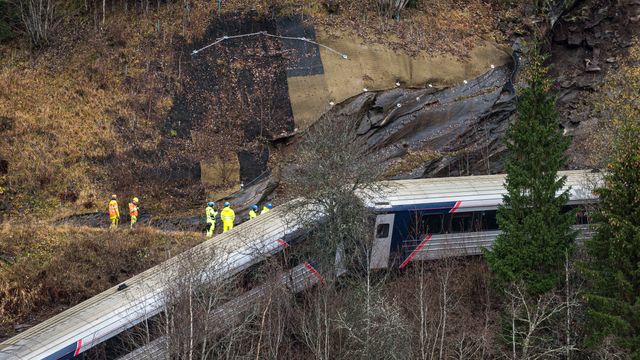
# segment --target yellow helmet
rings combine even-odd
[[[133,200],[134,203],[138,203],[139,201],[140,200],[136,197],[134,197]]]

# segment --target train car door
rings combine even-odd
[[[370,268],[373,269],[388,268],[391,243],[394,223],[395,214],[383,214],[377,216],[374,229],[374,237],[371,258]]]

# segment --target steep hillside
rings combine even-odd
[[[509,17],[515,11],[502,9],[495,4],[480,1],[464,2],[446,1],[427,6],[421,2],[403,12],[400,21],[382,18],[376,12],[375,2],[341,2],[337,15],[329,13],[319,0],[297,5],[290,2],[224,2],[219,12],[212,2],[194,1],[185,6],[180,3],[163,3],[145,8],[132,3],[107,3],[103,24],[101,7],[81,9],[65,14],[49,45],[30,51],[22,37],[1,45],[0,76],[0,129],[4,142],[0,149],[3,195],[0,210],[6,216],[61,216],[104,209],[106,197],[111,193],[142,198],[144,210],[159,214],[199,207],[206,196],[221,197],[268,170],[267,163],[274,141],[291,134],[294,129],[284,74],[288,63],[295,60],[277,38],[251,37],[221,43],[194,57],[191,52],[223,35],[263,31],[278,33],[278,19],[292,16],[333,36],[335,32],[400,51],[445,54],[465,58],[470,50],[485,39],[505,40],[508,31],[497,31],[500,16]]]
[[[188,229],[200,231],[197,217],[206,198],[221,198],[271,171],[282,157],[282,146],[300,130],[296,118],[301,113],[313,114],[311,122],[328,109],[328,97],[336,95],[342,101],[359,93],[363,84],[383,92],[401,78],[405,86],[417,87],[428,81],[443,87],[486,72],[493,56],[505,56],[496,44],[505,42],[512,30],[499,26],[521,10],[486,1],[443,1],[432,4],[420,1],[403,11],[398,21],[379,16],[374,1],[341,1],[338,9],[328,9],[322,0],[298,3],[286,0],[271,2],[223,1],[219,13],[215,3],[206,1],[162,2],[144,7],[141,2],[106,1],[105,11],[96,2],[60,11],[62,21],[45,46],[32,49],[18,31],[0,45],[0,217],[7,223],[0,233],[0,299],[2,335],[8,335],[112,285],[203,239],[195,233],[160,232],[145,228],[132,232],[58,226],[56,220],[83,213],[82,222],[105,228],[107,196],[117,192],[123,206],[132,195],[142,198],[142,222],[163,217],[185,216]],[[192,56],[192,51],[213,43],[219,36],[261,32],[290,36],[298,31],[352,54],[347,73],[340,62],[326,62],[323,96],[291,75],[296,66],[303,66],[310,47],[301,46],[299,42],[257,35],[223,42]],[[491,55],[474,64],[469,54],[475,48],[488,49]],[[394,67],[393,71],[381,72],[379,59]],[[306,108],[305,101],[315,101],[315,108]],[[77,274],[94,273],[88,280]],[[369,75],[358,72],[364,64]],[[349,87],[340,85],[349,76]],[[428,72],[422,75],[413,64]],[[437,64],[435,71],[424,64]],[[442,76],[442,68],[452,75]]]

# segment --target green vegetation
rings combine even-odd
[[[603,102],[603,111],[612,117],[611,122],[615,140],[612,149],[608,152],[610,158],[603,186],[596,190],[600,197],[601,203],[595,217],[597,233],[592,240],[585,242],[589,257],[584,266],[584,273],[591,283],[586,292],[592,345],[599,345],[609,337],[613,337],[613,342],[618,346],[630,352],[632,359],[640,359],[640,110],[637,106],[637,97],[640,90],[640,71],[637,66],[627,65],[617,74],[612,77],[606,87],[608,95]],[[631,50],[631,61],[640,57],[637,47]]]
[[[550,90],[550,80],[546,77],[547,71],[543,64],[544,57],[537,53],[531,53],[528,71],[529,87],[522,90],[517,104],[518,118],[510,127],[506,136],[508,155],[506,163],[506,187],[508,194],[504,196],[504,203],[498,210],[497,219],[502,232],[495,242],[492,250],[485,253],[498,286],[504,286],[513,283],[522,283],[527,291],[532,295],[545,293],[556,287],[561,278],[559,270],[564,263],[566,254],[571,248],[575,235],[571,228],[574,218],[572,213],[561,214],[561,210],[568,200],[568,191],[557,194],[564,185],[566,178],[557,178],[557,173],[565,163],[565,152],[569,145],[569,139],[564,137],[559,129],[558,114],[555,107],[555,99]]]
[[[586,291],[589,307],[588,314],[591,320],[592,340],[601,340],[607,336],[614,335],[619,345],[631,351],[633,359],[640,359],[640,169],[640,124],[637,119],[628,119],[618,131],[616,142],[616,155],[613,162],[608,167],[608,172],[605,176],[605,185],[597,190],[601,203],[596,217],[597,231],[593,239],[585,243],[589,256],[585,273],[592,286]]]

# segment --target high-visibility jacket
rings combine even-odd
[[[120,216],[119,211],[118,204],[116,200],[111,200],[109,203],[109,208],[108,206],[109,212],[109,217],[112,218],[118,217]]]
[[[209,223],[214,223],[218,214],[218,213],[213,207],[209,206],[207,206],[205,210],[206,216],[206,222]]]
[[[221,212],[221,220],[224,222],[233,223],[235,219],[235,212],[229,207],[225,207]]]
[[[132,202],[128,204],[129,206],[129,215],[137,217],[138,215],[138,210],[139,212],[138,206],[134,203]]]
[[[253,209],[249,211],[249,218],[250,220],[256,217],[257,215],[256,213]]]
[[[263,214],[268,212],[271,210],[267,207],[265,205],[262,209],[260,214]]]

